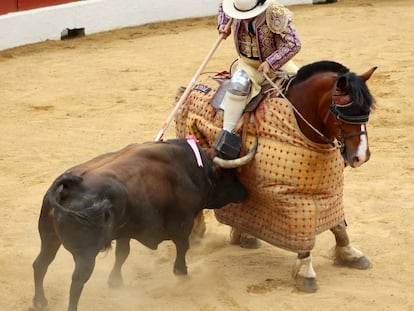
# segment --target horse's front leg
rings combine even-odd
[[[351,245],[349,239],[346,229],[347,226],[345,220],[336,226],[330,229],[335,236],[336,242],[334,253],[334,260],[335,264],[351,267],[352,268],[364,270],[372,267],[371,263],[363,253]]]
[[[191,244],[196,244],[200,243],[204,236],[206,231],[206,223],[205,219],[204,212],[202,209],[195,217],[193,227],[189,238]]]
[[[299,252],[292,271],[292,276],[295,281],[295,285],[298,290],[309,293],[313,293],[317,291],[316,273],[314,270],[312,263],[312,257],[310,252],[305,252],[301,253]]]

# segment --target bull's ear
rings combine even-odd
[[[372,67],[371,69],[364,73],[358,76],[364,81],[367,81],[371,76],[377,68],[378,67]]]

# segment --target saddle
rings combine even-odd
[[[254,97],[247,104],[239,121],[235,129],[235,133],[239,133],[238,135],[232,134],[226,131],[221,131],[214,144],[214,148],[218,150],[221,155],[220,157],[224,158],[229,157],[229,159],[235,158],[240,153],[243,142],[246,136],[246,129],[245,125],[247,124],[252,112],[255,110],[266,96],[272,96],[281,97],[289,85],[291,79],[284,71],[277,74],[275,79],[271,83],[266,80],[264,84],[262,84],[259,94]],[[217,76],[211,78],[217,81],[220,85],[210,101],[210,104],[216,109],[222,109],[222,102],[230,83],[230,74],[221,73]]]
[[[244,139],[247,137],[245,132],[248,128],[244,125],[248,124],[252,114],[255,110],[265,98],[269,98],[283,97],[287,91],[291,83],[296,75],[287,73],[286,71],[278,71],[271,83],[266,81],[262,85],[259,94],[254,97],[247,104],[237,125],[235,131],[240,138],[235,142],[230,143],[232,150],[234,149],[240,151],[242,145],[244,145]],[[217,111],[222,110],[222,102],[230,83],[231,75],[228,71],[223,71],[207,78],[211,79],[215,81],[219,84],[217,90],[207,102]],[[211,92],[213,88],[203,83],[194,85],[193,89],[201,92],[207,94]],[[212,158],[217,155],[214,147],[205,150],[208,154],[209,158]],[[181,97],[185,90],[185,87],[179,87],[176,94],[176,100]],[[230,144],[225,138],[223,141],[226,141],[226,146]],[[218,137],[219,142],[216,144],[220,144],[220,137]],[[239,146],[235,149],[233,145]]]
[[[254,111],[263,99],[268,95],[272,93],[273,96],[280,97],[286,93],[291,82],[295,76],[290,75],[283,71],[276,75],[272,82],[279,88],[275,89],[269,82],[264,83],[258,95],[251,99],[244,109],[244,113]],[[221,106],[222,101],[229,86],[231,77],[230,73],[226,72],[222,72],[215,75],[212,79],[218,82],[220,85],[217,91],[211,99],[210,104],[217,109],[222,109]]]

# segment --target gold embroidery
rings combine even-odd
[[[243,25],[240,26],[238,37],[239,47],[239,49],[241,54],[247,57],[259,57],[259,53],[257,43],[256,37],[249,34]]]
[[[272,32],[276,33],[280,33],[284,32],[290,19],[291,19],[292,15],[291,11],[286,8],[282,5],[279,4],[275,2],[272,2],[269,6],[266,11],[266,20],[267,24]]]

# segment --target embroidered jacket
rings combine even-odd
[[[277,70],[296,55],[301,50],[301,43],[298,37],[295,29],[291,21],[292,13],[282,5],[272,1],[266,11],[256,17],[253,28],[255,33],[256,44],[260,60],[268,62],[273,70]],[[241,54],[240,50],[239,33],[243,24],[242,20],[235,19],[233,22],[233,30],[236,49],[239,56]],[[221,2],[219,6],[218,21],[218,25],[226,24],[229,19],[225,14]]]

